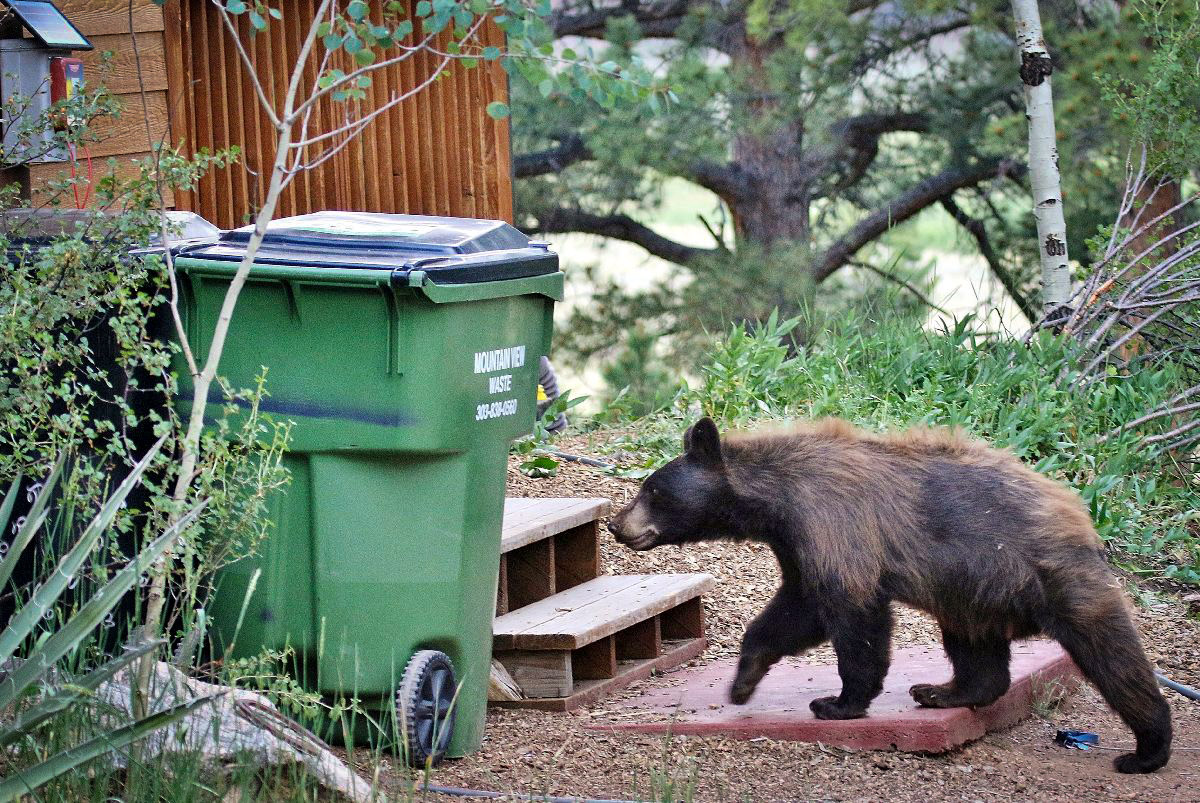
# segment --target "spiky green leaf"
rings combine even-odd
[[[8,803],[32,792],[52,780],[71,771],[90,760],[123,747],[185,717],[193,711],[220,697],[224,693],[198,698],[151,715],[128,725],[98,736],[78,746],[65,750],[38,764],[24,770],[12,771],[11,775],[0,782],[0,803]]]

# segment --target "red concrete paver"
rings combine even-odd
[[[735,672],[736,660],[727,658],[667,675],[670,685],[648,689],[643,695],[618,703],[620,707],[648,712],[646,721],[596,722],[590,728],[656,733],[693,734],[803,741],[863,749],[896,749],[909,752],[946,752],[996,729],[1010,726],[1031,714],[1035,687],[1057,679],[1070,687],[1078,682],[1077,668],[1057,643],[1048,641],[1014,642],[1012,653],[1012,685],[1004,697],[985,709],[931,709],[918,707],[907,691],[915,683],[944,683],[951,675],[949,663],[939,646],[896,648],[883,693],[874,700],[865,719],[834,721],[816,720],[808,707],[811,699],[839,693],[841,683],[834,665],[801,663],[789,658],[774,667],[759,686],[753,698],[743,707],[728,703],[727,692]]]

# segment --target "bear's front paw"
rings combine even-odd
[[[951,704],[952,690],[948,685],[926,684],[915,684],[910,689],[910,695],[921,706],[935,708],[955,707]]]
[[[838,697],[829,696],[815,699],[810,703],[810,708],[818,719],[831,720],[837,720],[863,718],[866,714],[866,708],[850,706],[841,703]]]
[[[729,697],[730,702],[736,705],[743,705],[752,697],[757,685],[742,681],[735,681],[730,688]]]

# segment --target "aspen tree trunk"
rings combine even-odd
[[[1050,76],[1053,67],[1044,41],[1037,0],[1013,0],[1013,10],[1021,59],[1020,75],[1024,85],[1027,117],[1029,124],[1029,168],[1043,279],[1043,308],[1047,311],[1067,302],[1071,292],[1066,233],[1062,202]]]

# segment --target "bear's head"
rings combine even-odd
[[[608,526],[618,542],[638,551],[648,550],[661,545],[701,541],[730,536],[728,525],[734,494],[727,475],[719,433],[714,422],[706,416],[695,424],[684,434],[684,453],[649,476],[631,503],[611,519]]]

